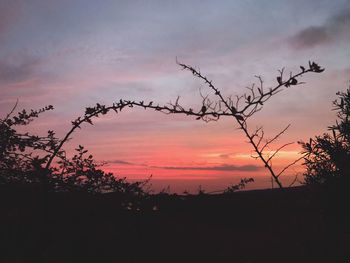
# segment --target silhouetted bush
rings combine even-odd
[[[0,182],[5,183],[15,182],[20,183],[32,183],[40,181],[41,165],[46,162],[47,158],[57,143],[57,140],[54,135],[54,131],[48,131],[47,136],[42,137],[30,134],[28,132],[20,133],[17,131],[18,127],[27,125],[44,112],[53,109],[51,105],[39,110],[31,110],[28,114],[27,110],[23,110],[16,115],[12,117],[12,115],[17,105],[17,103],[8,115],[4,119],[0,119]]]
[[[42,113],[49,110],[53,110],[53,106],[47,106],[39,110],[32,110],[28,113],[25,109],[16,115],[12,116],[17,106],[17,102],[12,110],[4,119],[0,119],[0,183],[5,184],[44,184],[47,191],[75,191],[93,193],[105,193],[112,192],[131,197],[142,197],[148,194],[143,188],[149,181],[129,183],[125,178],[118,178],[112,173],[107,173],[100,169],[101,164],[96,163],[92,155],[85,156],[88,151],[81,145],[76,149],[77,153],[70,159],[66,157],[66,153],[62,148],[62,140],[55,137],[55,133],[49,129],[46,136],[41,136],[33,135],[28,132],[21,133],[17,131],[19,126],[26,126]],[[54,158],[51,157],[57,157],[59,160],[56,165],[48,167],[48,162]]]
[[[202,103],[200,110],[196,110],[192,108],[187,108],[181,105],[179,101],[180,97],[177,97],[176,101],[167,105],[161,106],[158,104],[154,105],[153,101],[146,103],[143,101],[138,102],[132,101],[121,101],[115,105],[119,105],[136,106],[151,109],[167,114],[182,114],[196,118],[196,120],[202,120],[206,122],[217,121],[223,117],[232,117],[238,125],[239,129],[242,130],[249,143],[253,149],[252,158],[259,159],[267,170],[278,187],[284,188],[280,177],[292,166],[303,159],[302,156],[293,161],[278,171],[272,165],[273,160],[282,149],[293,143],[287,143],[279,147],[271,154],[271,146],[283,135],[290,125],[271,138],[267,138],[262,125],[251,131],[249,123],[249,119],[258,112],[263,109],[263,105],[271,99],[275,95],[282,91],[283,89],[302,84],[298,79],[305,74],[312,73],[322,73],[325,69],[314,62],[309,61],[308,66],[300,66],[300,71],[296,73],[285,74],[283,67],[276,78],[277,82],[273,87],[267,88],[261,76],[256,76],[257,82],[248,87],[248,91],[242,95],[235,95],[225,96],[223,92],[212,83],[214,82],[202,74],[200,70],[186,64],[181,63],[177,61],[178,65],[192,73],[193,76],[198,78],[204,82],[211,91],[214,98],[210,97],[209,94],[205,95],[200,92]],[[234,188],[229,188],[227,192],[231,192]],[[199,194],[203,194],[202,189],[199,189]],[[294,185],[295,181],[290,186]]]
[[[117,192],[121,194],[142,196],[146,194],[142,187],[149,181],[129,183],[125,178],[118,178],[112,173],[107,173],[98,168],[104,164],[97,164],[91,154],[87,155],[88,151],[83,146],[79,145],[79,148],[75,149],[77,153],[70,159],[63,159],[58,162],[60,168],[56,169],[57,172],[52,172],[52,182],[55,186],[55,191],[85,191],[91,193],[100,193]]]
[[[250,131],[248,125],[248,119],[261,110],[266,102],[285,88],[302,84],[297,79],[307,73],[321,73],[325,70],[314,62],[309,61],[308,67],[300,66],[299,72],[285,76],[284,69],[280,70],[275,86],[267,89],[261,76],[257,76],[258,84],[248,87],[248,92],[240,96],[224,96],[220,90],[205,76],[198,70],[190,66],[177,62],[182,68],[189,71],[204,82],[216,96],[216,100],[209,99],[209,95],[202,95],[202,106],[198,111],[191,108],[187,109],[180,105],[178,96],[176,102],[161,106],[151,101],[150,102],[127,100],[119,100],[108,106],[96,103],[96,106],[86,108],[84,114],[71,122],[72,126],[61,139],[56,139],[54,131],[48,131],[47,136],[42,137],[18,133],[15,128],[16,125],[26,125],[44,111],[54,109],[51,105],[38,111],[29,112],[23,111],[14,117],[10,117],[18,104],[12,110],[0,123],[1,140],[0,159],[0,182],[12,181],[39,182],[47,189],[60,190],[82,190],[94,193],[117,191],[124,193],[145,194],[142,189],[143,183],[136,183],[132,184],[126,183],[125,178],[116,180],[112,174],[106,173],[99,169],[91,156],[85,157],[86,150],[81,146],[77,149],[78,153],[71,160],[67,159],[63,146],[70,139],[72,134],[84,124],[93,125],[93,120],[112,111],[117,114],[127,107],[137,107],[154,110],[167,114],[184,114],[206,122],[217,121],[222,117],[228,116],[233,118],[248,139],[254,150],[253,158],[260,159],[271,175],[276,184],[281,188],[283,187],[280,177],[286,170],[304,157],[300,157],[277,172],[272,168],[272,159],[284,148],[292,143],[287,143],[281,146],[271,154],[266,154],[272,144],[282,136],[289,126],[270,139],[266,137],[262,126]],[[229,187],[225,193],[229,193],[239,190],[252,181],[242,181],[236,186]],[[200,189],[199,193],[205,193]],[[36,151],[40,152],[35,155]]]
[[[330,132],[309,140],[309,142],[300,142],[304,150],[306,171],[304,174],[306,184],[312,184],[327,185],[336,183],[337,185],[346,183],[349,183],[350,175],[350,95],[350,88],[348,88],[346,92],[339,92],[336,94],[340,97],[333,102],[334,109],[337,113],[338,120],[336,120],[335,124],[328,128]]]

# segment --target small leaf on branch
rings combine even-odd
[[[290,85],[297,85],[298,81],[296,80],[298,79],[292,78],[290,82]]]
[[[282,79],[279,75],[277,78],[277,82],[281,85],[283,82],[282,83]]]
[[[88,123],[92,125],[93,125],[93,124],[90,118],[87,118],[86,121]]]
[[[240,121],[244,121],[244,118],[240,115],[235,115],[236,119]]]

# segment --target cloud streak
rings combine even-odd
[[[109,164],[116,164],[131,165],[136,165],[134,164],[133,163],[121,160],[111,160],[109,161],[105,161]]]
[[[303,52],[289,52],[293,47],[286,45],[286,37],[294,36],[289,43],[304,49],[320,45],[330,45],[329,53],[315,48],[309,57],[327,68],[325,74],[318,75],[319,81],[305,79],[310,85],[304,89],[292,89],[272,102],[272,107],[267,106],[253,123],[251,127],[263,125],[272,131],[280,129],[282,122],[293,123],[293,129],[287,132],[291,142],[317,134],[329,123],[330,118],[320,117],[328,113],[330,96],[347,84],[344,80],[349,74],[345,71],[335,77],[325,77],[333,71],[349,67],[349,51],[341,49],[349,32],[349,9],[336,14],[334,10],[340,10],[346,0],[324,0],[313,2],[280,0],[262,1],[256,0],[218,1],[124,1],[107,0],[100,3],[85,0],[67,1],[46,1],[0,0],[0,112],[7,113],[18,97],[22,108],[36,108],[48,104],[55,105],[55,112],[44,115],[30,127],[35,131],[55,130],[59,134],[64,134],[70,125],[70,120],[81,114],[86,106],[93,105],[97,102],[109,105],[120,98],[149,101],[164,104],[180,95],[184,106],[199,109],[202,101],[197,89],[205,86],[201,81],[181,71],[175,62],[175,57],[186,63],[203,68],[203,72],[227,95],[243,93],[255,74],[262,75],[267,83],[275,83],[275,69],[281,66],[291,67],[307,61]],[[67,148],[79,144],[85,145],[101,160],[109,160],[107,169],[123,173],[132,178],[145,177],[152,173],[161,178],[189,179],[231,177],[247,172],[256,175],[265,175],[263,167],[251,165],[250,147],[239,132],[235,133],[230,118],[214,124],[203,124],[185,116],[169,116],[140,109],[125,109],[122,114],[105,116],[94,121],[94,126],[85,125],[82,130],[76,133]],[[294,155],[281,155],[282,160],[293,158]],[[211,91],[204,87],[204,94]],[[326,63],[317,60],[322,58]]]
[[[350,8],[347,8],[336,14],[330,17],[323,25],[317,26],[312,26],[305,28],[290,38],[291,43],[294,48],[299,49],[305,49],[312,48],[316,46],[323,45],[334,42],[343,38],[348,38],[350,35]]]
[[[204,167],[206,166],[152,166],[152,168],[156,168],[170,170],[188,170],[207,171],[253,171],[257,171],[261,169],[261,167],[253,165],[244,165],[240,166],[225,164],[221,165],[213,166]]]
[[[0,60],[0,84],[12,84],[30,79],[35,75],[36,70],[40,63],[39,59],[33,57],[29,57],[21,56],[23,57],[15,56],[4,59]]]

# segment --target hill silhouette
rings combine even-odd
[[[51,204],[45,216],[41,208],[42,199],[40,193],[35,187],[16,185],[11,188],[1,186],[0,196],[1,210],[1,262],[198,262],[203,261],[226,262],[341,262],[348,257],[347,248],[350,240],[349,217],[348,211],[344,211],[346,203],[341,195],[335,197],[321,188],[299,187],[284,189],[247,191],[226,195],[190,195],[186,196],[161,194],[151,196],[137,209],[126,209],[119,206],[119,196],[115,194],[94,195],[86,193],[50,193],[48,197]],[[334,206],[335,203],[343,205]]]

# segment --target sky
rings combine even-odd
[[[321,74],[309,74],[302,77],[305,84],[287,89],[273,97],[249,122],[251,128],[263,126],[267,136],[271,138],[288,124],[292,125],[275,146],[288,142],[298,142],[323,133],[336,118],[331,104],[336,97],[336,92],[345,90],[349,86],[350,74],[350,0],[289,1],[285,0],[187,1],[155,1],[23,0],[0,0],[0,108],[1,118],[6,115],[18,99],[20,109],[40,108],[51,103],[56,110],[44,114],[28,128],[39,135],[50,129],[62,137],[70,127],[70,121],[83,114],[85,107],[100,103],[109,105],[121,99],[142,100],[166,104],[180,96],[180,101],[185,107],[199,108],[202,100],[199,91],[210,95],[210,90],[199,80],[179,68],[175,59],[199,68],[225,96],[242,94],[256,81],[255,74],[263,77],[265,87],[275,87],[278,70],[285,66],[286,72],[297,72],[300,65],[307,65],[309,60],[315,61],[327,70]],[[74,134],[65,149],[70,153],[77,145],[82,144],[99,160],[109,163],[102,168],[130,180],[142,180],[152,175],[152,187],[157,190],[170,186],[171,192],[194,191],[200,186],[209,191],[219,190],[238,182],[240,178],[253,177],[255,181],[249,188],[271,188],[270,177],[259,161],[251,158],[252,149],[232,118],[222,119],[217,122],[205,123],[188,116],[175,116],[137,109],[128,109],[118,115],[111,114],[95,121],[95,126],[85,126]],[[277,170],[300,156],[301,146],[295,143],[282,151],[273,165]],[[286,184],[298,173],[301,181],[303,168],[300,164],[290,169],[282,180]]]

